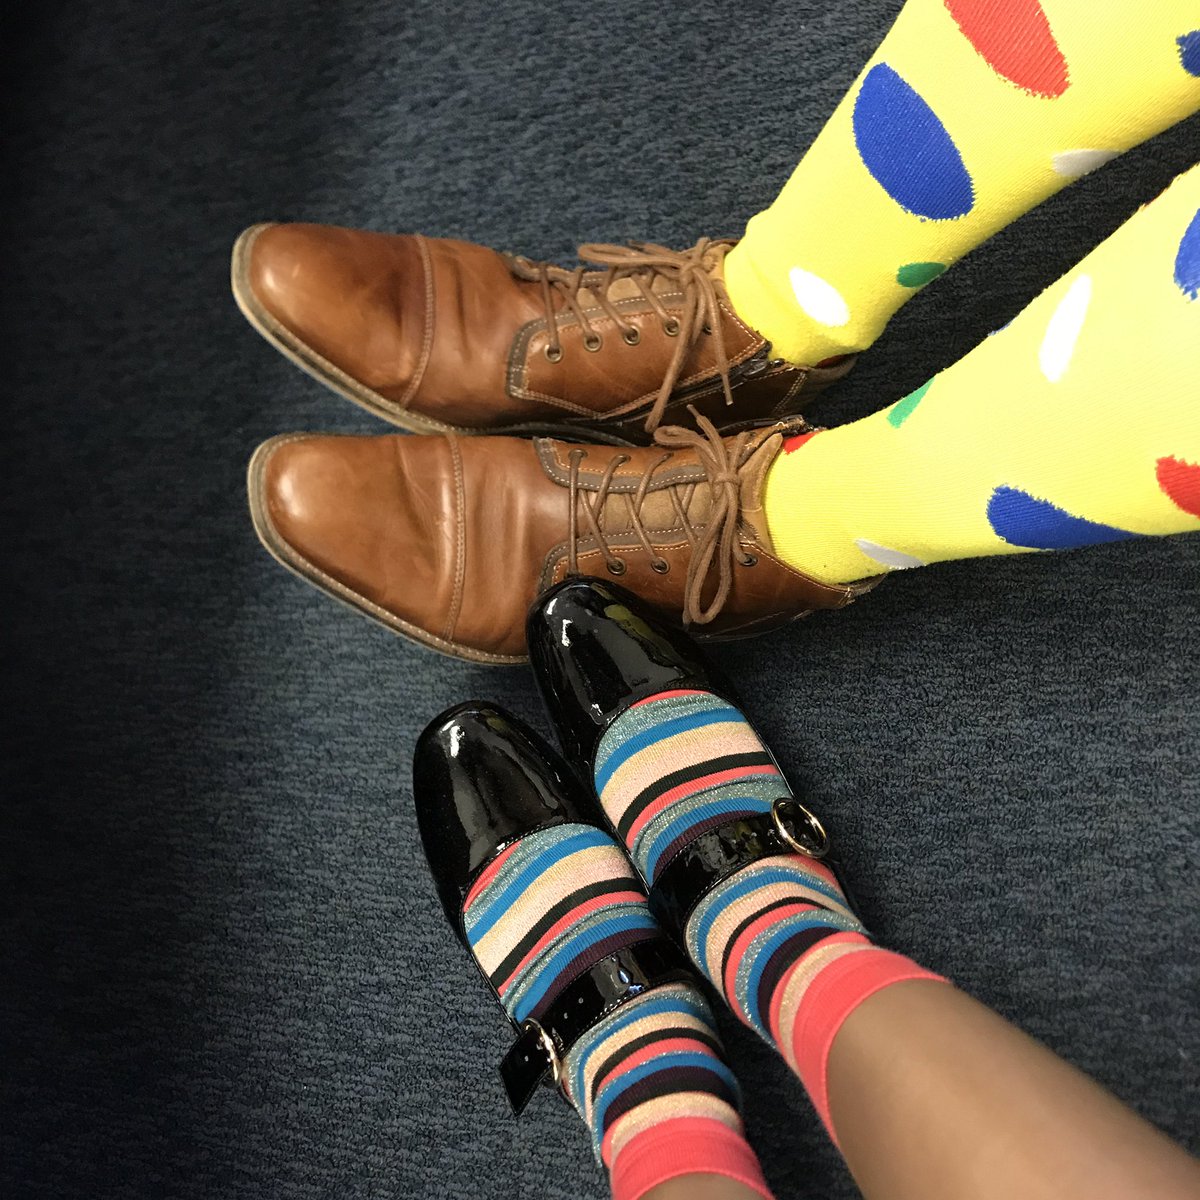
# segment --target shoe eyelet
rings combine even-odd
[[[603,339],[599,334],[591,333],[584,337],[583,344],[585,350],[593,353],[599,351],[603,344]]]
[[[671,565],[665,558],[656,558],[651,560],[651,568],[657,573],[664,575],[670,573]]]
[[[556,363],[560,362],[563,356],[563,350],[561,346],[556,346],[548,344],[544,349],[544,354],[547,360],[552,363]]]
[[[742,560],[741,565],[748,567],[752,567],[758,565],[758,557],[752,554],[747,554],[745,558]]]
[[[607,568],[610,573],[615,576],[622,576],[626,571],[626,563],[621,560],[614,560],[607,563]]]
[[[702,327],[702,332],[706,335],[710,335],[713,333],[713,329],[710,323],[705,322]]]
[[[663,326],[664,333],[668,336],[673,337],[678,336],[681,330],[681,326],[678,320],[674,318],[670,318]]]
[[[637,327],[632,327],[624,331],[623,336],[625,343],[631,346],[635,346],[639,344],[640,340],[640,332]]]

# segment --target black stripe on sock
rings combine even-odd
[[[642,1103],[660,1096],[684,1092],[699,1092],[714,1095],[736,1109],[738,1099],[726,1082],[711,1069],[690,1066],[666,1068],[631,1086],[614,1099],[606,1111],[602,1133],[606,1133],[619,1118]]]
[[[572,893],[548,910],[522,939],[490,976],[491,983],[496,987],[508,977],[517,965],[555,923],[577,906],[599,896],[633,890],[640,891],[639,885],[628,877],[614,880],[606,880],[591,884]]]
[[[640,792],[621,817],[617,829],[623,843],[627,844],[629,830],[641,812],[660,796],[675,787],[713,773],[748,766],[775,766],[774,760],[765,752],[754,752],[719,757],[694,764],[664,776]]]
[[[782,977],[791,966],[806,953],[825,939],[847,931],[836,927],[821,926],[800,931],[777,948],[768,961],[761,976],[757,996],[757,1005],[760,1016],[768,1011],[771,998]]]
[[[807,898],[795,896],[774,901],[758,909],[737,926],[727,941],[722,957],[720,974],[717,986],[722,988],[732,950],[739,936],[754,922],[766,914],[780,908],[798,903],[808,903]],[[813,902],[813,906],[817,908],[825,908],[826,906]]]
[[[724,1057],[720,1043],[713,1036],[698,1030],[686,1027],[667,1027],[643,1035],[628,1043],[603,1062],[593,1075],[594,1082],[592,1099],[595,1100],[595,1089],[613,1069],[628,1058],[656,1042],[674,1038],[685,1038],[702,1043],[718,1057]]]

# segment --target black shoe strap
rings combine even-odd
[[[681,939],[689,916],[705,895],[732,875],[755,862],[768,857],[797,853],[823,861],[834,873],[853,910],[837,864],[828,857],[829,841],[822,824],[812,813],[790,797],[780,797],[771,812],[735,818],[696,837],[665,866],[648,892],[651,907],[660,924]]]
[[[675,945],[664,936],[657,935],[605,957],[567,985],[551,1005],[536,1021],[530,1018],[500,1064],[500,1072],[513,1112],[519,1115],[543,1081],[558,1085],[563,1059],[581,1035],[614,1010],[647,991],[671,982],[695,982],[695,975]]]

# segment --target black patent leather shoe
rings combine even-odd
[[[590,825],[610,833],[597,802],[556,752],[526,725],[497,706],[484,702],[467,702],[441,713],[420,734],[414,756],[414,798],[421,841],[448,921],[460,941],[470,949],[463,922],[463,905],[477,877],[498,854],[529,833],[567,823]],[[579,1036],[615,1008],[652,987],[694,977],[677,948],[661,933],[603,958],[564,987],[538,1019],[514,1028],[517,1038],[499,1068],[513,1110],[519,1114],[541,1083],[558,1084],[562,1060]],[[499,997],[481,969],[480,973],[499,1003]]]
[[[582,777],[590,780],[599,741],[611,723],[637,701],[662,692],[685,687],[708,691],[742,709],[732,686],[708,662],[690,637],[624,588],[598,579],[572,578],[546,591],[533,605],[527,618],[527,642],[538,685],[568,760]],[[830,857],[830,840],[822,822],[783,785],[771,813],[736,818],[700,834],[646,881],[652,910],[663,927],[679,938],[694,907],[711,888],[758,859],[795,852],[827,861],[853,906],[840,866]]]

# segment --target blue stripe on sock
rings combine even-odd
[[[715,1027],[706,1002],[698,994],[675,991],[659,995],[650,993],[617,1010],[610,1018],[589,1030],[571,1051],[570,1057],[578,1056],[573,1074],[572,1094],[582,1103],[583,1099],[584,1079],[589,1061],[594,1053],[606,1045],[610,1037],[628,1026],[647,1017],[673,1013],[690,1016],[703,1022],[706,1029],[715,1034]]]
[[[538,848],[527,863],[505,884],[499,894],[485,902],[483,894],[470,905],[464,922],[468,939],[473,945],[484,937],[532,883],[548,869],[573,854],[583,850],[612,845],[612,838],[595,828],[579,826],[580,831],[552,844]],[[500,874],[505,876],[509,863]],[[481,902],[485,907],[479,912]]]
[[[666,720],[627,739],[611,753],[602,765],[596,765],[596,792],[602,792],[613,775],[629,758],[647,747],[681,733],[715,724],[744,720],[740,713],[728,705],[722,705],[719,709],[697,712]]]
[[[689,922],[688,947],[695,963],[704,963],[704,958],[699,948],[707,944],[709,931],[722,910],[734,901],[762,887],[777,883],[790,883],[804,886],[840,905],[845,903],[844,898],[819,879],[804,872],[800,866],[792,868],[779,866],[757,871],[747,870],[719,886],[701,901]]]
[[[790,916],[776,924],[753,945],[753,957],[747,953],[739,966],[735,986],[738,1006],[749,1021],[768,1041],[770,1036],[757,1005],[758,985],[772,954],[792,936],[807,929],[822,926],[834,929],[854,928],[845,919],[826,910],[814,910]]]
[[[696,1067],[709,1070],[728,1085],[737,1094],[737,1084],[732,1072],[714,1055],[710,1053],[676,1051],[653,1059],[631,1070],[608,1087],[604,1088],[593,1113],[592,1126],[598,1132],[605,1128],[605,1116],[612,1103],[629,1088],[658,1072],[675,1068]]]
[[[732,799],[750,806],[746,811],[758,812],[768,810],[776,798],[784,794],[789,794],[786,783],[775,769],[763,767],[761,772],[722,782],[709,784],[674,802],[645,824],[634,840],[632,852],[639,864],[649,851],[646,847],[658,837],[658,832],[665,824],[677,821],[691,824],[697,805],[716,803],[720,799]],[[682,828],[677,830],[676,836],[686,830]],[[736,806],[730,809],[731,814],[737,811]]]
[[[583,953],[586,948],[613,932],[611,922],[629,913],[642,914],[646,909],[645,903],[640,901],[623,901],[609,904],[586,915],[562,931],[539,951],[508,983],[502,1002],[511,1015],[529,988],[542,979],[547,960],[565,946],[573,946],[577,955]]]

